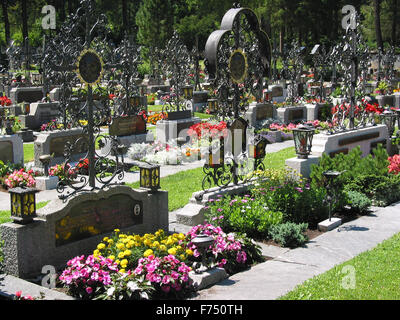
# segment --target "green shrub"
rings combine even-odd
[[[248,195],[242,198],[238,196],[232,199],[228,197],[210,201],[205,213],[206,220],[210,223],[221,227],[226,232],[239,232],[246,233],[248,236],[259,239],[266,239],[270,227],[275,224],[281,223],[282,219],[282,212],[267,209],[262,198],[253,198]]]
[[[355,191],[348,191],[347,194],[348,203],[354,211],[361,214],[366,213],[370,206],[371,206],[372,202],[365,194]]]
[[[365,194],[374,201],[382,203],[389,201],[393,201],[394,195],[385,195],[387,189],[393,185],[392,181],[393,177],[389,174],[388,169],[389,162],[386,150],[379,144],[377,148],[373,150],[373,155],[369,155],[363,158],[362,153],[359,147],[352,149],[347,155],[343,154],[338,154],[332,158],[324,153],[319,164],[311,166],[311,173],[310,175],[312,188],[322,188],[326,185],[327,181],[323,174],[325,171],[332,170],[343,172],[340,176],[335,179],[333,187],[340,192],[336,195],[338,200],[333,209],[341,208],[347,204],[346,195],[346,191],[357,191]]]
[[[278,243],[284,247],[295,248],[303,245],[308,241],[308,237],[304,234],[307,229],[308,225],[305,223],[298,224],[290,222],[285,223],[277,225],[271,227],[270,231],[270,235],[273,240]]]

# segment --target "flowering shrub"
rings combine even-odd
[[[246,251],[242,249],[242,242],[237,240],[234,233],[225,234],[221,227],[213,225],[209,223],[203,223],[205,224],[195,226],[190,230],[186,236],[187,238],[187,247],[193,251],[193,257],[199,257],[200,253],[197,248],[197,247],[192,241],[197,235],[202,234],[213,237],[215,242],[208,248],[208,254],[213,256],[218,267],[224,268],[228,273],[232,274],[248,266]]]
[[[19,169],[15,171],[7,176],[4,182],[8,188],[23,187],[35,187],[36,183],[34,176],[35,174],[32,169],[26,172],[24,168]]]
[[[259,239],[266,239],[268,236],[268,232],[271,226],[280,223],[283,215],[282,212],[269,210],[265,205],[265,203],[261,197],[256,198],[246,195],[242,197],[237,196],[232,199],[229,197],[219,198],[216,200],[210,200],[205,208],[207,209],[206,216],[207,220],[219,226],[227,232],[243,232],[251,237]]]
[[[99,244],[94,252],[94,256],[104,256],[114,261],[121,268],[121,272],[135,268],[140,258],[152,255],[160,257],[172,254],[176,256],[182,261],[185,261],[194,253],[190,250],[186,250],[183,244],[186,236],[182,233],[170,235],[166,235],[163,230],[159,230],[153,234],[146,234],[142,236],[138,235],[132,235],[122,234],[117,228],[110,238],[107,237]]]
[[[59,279],[64,286],[68,288],[69,293],[73,296],[83,299],[92,299],[97,295],[104,293],[105,287],[112,283],[111,275],[118,272],[118,265],[110,259],[99,256],[96,257],[91,255],[86,258],[86,261],[84,255],[73,258],[67,262],[67,268],[62,273]]]
[[[210,137],[215,138],[221,136],[226,137],[227,135],[227,123],[223,121],[222,121],[217,124],[213,124],[208,122],[201,122],[194,125],[190,127],[187,133],[191,138],[196,138],[199,140],[203,138],[207,138]]]
[[[59,123],[58,122],[56,119],[54,119],[49,122],[44,124],[40,127],[40,131],[48,131],[59,130],[63,128],[63,125]]]
[[[29,295],[24,296],[22,295],[22,291],[17,291],[15,294],[15,299],[13,300],[34,300],[36,299],[31,296]]]
[[[68,179],[71,179],[76,177],[76,171],[68,164],[67,163],[67,168],[66,170],[64,164],[58,164],[54,166],[49,168],[49,175],[52,176],[58,176],[60,181],[64,181]]]
[[[0,105],[3,106],[9,106],[13,103],[12,102],[7,96],[4,96],[0,97]]]
[[[147,117],[147,123],[148,123],[155,125],[158,121],[169,118],[168,117],[168,114],[165,112],[161,112],[153,114],[152,114]]]
[[[400,155],[397,154],[392,157],[388,157],[389,165],[388,167],[389,173],[392,173],[396,175],[400,173]]]
[[[141,279],[133,273],[129,271],[128,273],[112,273],[111,275],[112,283],[105,287],[104,293],[95,298],[97,300],[138,300],[149,299],[151,294],[154,290],[154,289],[150,282],[144,279]]]
[[[189,277],[189,273],[192,269],[184,263],[177,259],[175,255],[170,254],[170,255],[159,257],[152,255],[139,259],[137,268],[134,270],[134,274],[137,276],[147,280],[153,285],[157,293],[174,294],[177,296],[181,292],[183,293],[191,288],[192,281]]]

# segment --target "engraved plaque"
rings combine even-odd
[[[114,118],[113,121],[109,127],[109,134],[113,136],[126,136],[136,134],[141,134],[146,133],[146,123],[141,116],[135,115],[136,116],[120,117]]]
[[[134,200],[130,196],[123,194],[118,194],[102,200],[90,200],[77,204],[69,210],[66,216],[56,222],[55,229],[55,242],[57,247],[70,243],[102,234],[111,232],[115,229],[122,229],[143,223],[143,205],[141,201]]]
[[[263,105],[256,108],[256,120],[263,120],[269,118],[273,118],[273,108],[275,108],[271,105]]]
[[[304,110],[302,109],[293,109],[289,110],[288,120],[290,121],[294,120],[298,120],[303,118],[303,114]]]
[[[87,144],[87,139],[86,135],[82,134],[79,135],[69,136],[56,137],[50,140],[50,154],[54,153],[54,157],[63,157],[64,151],[65,146],[68,141],[75,146],[73,149],[73,155],[76,154],[81,154],[87,152],[88,149]]]
[[[5,163],[9,162],[13,162],[13,145],[11,141],[0,141],[0,160],[4,162]]]

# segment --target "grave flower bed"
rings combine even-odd
[[[35,187],[36,183],[36,182],[35,178],[36,174],[33,170],[30,170],[26,171],[25,168],[22,168],[18,170],[14,170],[11,174],[8,174],[4,180],[4,184],[9,188],[24,187]]]
[[[207,255],[214,257],[214,265],[224,268],[230,273],[242,270],[255,261],[260,261],[261,255],[259,248],[246,237],[233,234],[227,234],[219,227],[208,224],[203,224],[192,228],[187,234],[177,233],[170,235],[166,234],[163,230],[159,230],[153,234],[146,234],[142,236],[135,234],[123,234],[117,228],[110,237],[105,237],[89,257],[79,256],[67,262],[66,269],[61,273],[59,280],[72,296],[82,299],[101,299],[105,300],[120,299],[138,299],[185,298],[193,292],[192,282],[190,274],[194,262],[199,261],[199,251],[192,241],[200,233],[206,234],[214,238],[214,242],[207,251]]]
[[[12,101],[6,96],[2,96],[1,98],[0,96],[0,106],[10,106],[12,105]]]

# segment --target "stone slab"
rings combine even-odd
[[[305,178],[309,178],[311,173],[311,167],[312,165],[316,165],[320,162],[320,157],[319,157],[311,155],[306,159],[292,158],[288,159],[285,161],[285,165],[293,169],[298,172],[301,176]]]
[[[153,233],[159,229],[168,230],[168,192],[162,191],[151,193],[143,189],[135,190],[127,186],[112,186],[105,190],[98,190],[90,192],[83,192],[64,201],[59,199],[53,200],[43,208],[37,211],[37,216],[32,223],[25,225],[13,223],[7,223],[0,225],[0,231],[1,237],[4,242],[3,250],[4,254],[4,272],[25,279],[31,278],[41,273],[42,267],[46,265],[54,266],[56,270],[62,269],[68,260],[79,255],[91,254],[104,236],[109,236],[114,228],[119,228],[123,232],[128,232],[138,234]],[[123,197],[124,201],[116,202],[112,201],[116,197]],[[137,214],[141,215],[141,222],[136,222]],[[140,211],[136,209],[135,202],[139,207]],[[130,210],[126,210],[125,206],[130,206]],[[107,200],[111,201],[106,205]]]
[[[59,181],[59,178],[56,176],[47,176],[49,177],[44,176],[40,176],[35,178],[36,182],[36,189],[41,190],[53,190],[57,188],[57,185]]]
[[[176,139],[180,137],[187,139],[189,137],[187,134],[188,129],[193,125],[201,122],[201,119],[197,117],[192,117],[188,119],[174,120],[161,120],[157,122],[156,127],[156,134],[157,140],[163,143],[167,143],[168,141]]]
[[[193,280],[193,284],[195,288],[196,291],[202,290],[218,283],[227,278],[228,278],[228,274],[226,272],[223,268],[212,268],[212,269],[205,271],[202,273],[198,274],[192,271],[189,274],[189,278]]]
[[[0,159],[5,163],[9,162],[23,164],[24,160],[23,141],[18,135],[14,134],[15,135],[0,135]]]
[[[17,104],[23,102],[33,103],[34,102],[40,101],[43,97],[42,87],[17,87],[19,88],[14,88],[10,90],[10,98],[13,103],[13,104]]]
[[[318,224],[318,230],[322,232],[327,232],[332,230],[336,228],[342,224],[342,219],[338,218],[331,218],[331,220],[328,219],[323,221]]]
[[[152,132],[153,131],[148,131],[147,133],[130,135],[126,136],[116,137],[117,140],[119,145],[123,145],[127,147],[128,149],[132,144],[141,143],[150,143],[154,142],[154,136]],[[111,149],[111,140],[107,139],[104,146],[100,149],[100,153],[104,155],[114,155],[114,154]]]
[[[311,153],[316,156],[322,156],[322,153],[332,156],[338,153],[347,153],[359,145],[363,156],[364,157],[370,154],[371,150],[378,141],[380,143],[388,140],[388,133],[386,125],[376,125],[378,126],[373,126],[350,131],[343,132],[331,135],[323,133],[314,135]],[[385,144],[389,146],[389,143]]]

